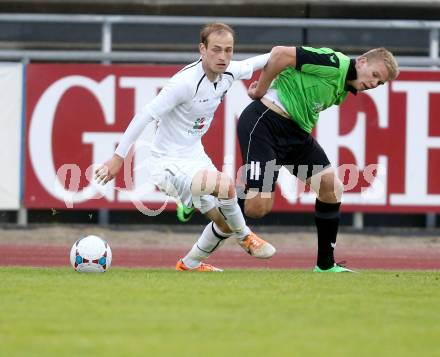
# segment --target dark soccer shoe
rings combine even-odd
[[[191,219],[194,214],[196,209],[193,206],[189,207],[186,206],[182,204],[178,203],[177,205],[176,212],[178,220],[182,223],[186,223]]]

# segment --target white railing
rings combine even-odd
[[[286,28],[315,29],[323,28],[334,29],[374,29],[405,30],[418,31],[423,30],[429,32],[429,56],[412,56],[398,57],[399,65],[404,66],[417,66],[421,67],[434,66],[440,66],[439,49],[439,37],[440,21],[398,20],[368,20],[346,19],[306,19],[284,18],[210,17],[180,16],[133,16],[99,15],[72,15],[50,14],[0,14],[0,23],[18,23],[22,22],[86,24],[101,24],[101,51],[18,50],[10,50],[6,49],[0,50],[0,60],[18,60],[26,62],[34,60],[63,61],[94,61],[109,62],[113,61],[124,62],[142,62],[181,63],[193,60],[197,53],[189,52],[135,51],[113,51],[112,28],[113,24],[138,24],[185,25],[201,25],[212,22],[224,22],[234,26],[282,27]],[[235,58],[240,59],[254,55],[256,53],[237,53]]]

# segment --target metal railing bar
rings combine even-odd
[[[196,60],[200,57],[198,52],[171,52],[145,51],[141,52],[127,51],[121,51],[105,53],[100,51],[44,51],[22,50],[4,50],[0,52],[0,60],[20,60],[24,58],[31,60],[42,61],[42,60],[53,61],[59,60],[64,61],[78,61],[82,62],[93,61],[110,61],[147,62],[170,63],[188,63]],[[396,58],[401,66],[440,66],[440,58],[434,58],[415,56],[397,56]],[[241,60],[260,54],[258,53],[237,53],[233,55],[235,60]]]
[[[436,28],[440,28],[440,21],[414,20],[384,20],[350,19],[312,19],[290,18],[260,18],[238,17],[209,17],[187,16],[136,16],[128,15],[124,16],[120,15],[86,15],[82,14],[76,15],[50,14],[11,14],[5,13],[0,15],[0,22],[36,22],[47,23],[51,22],[74,23],[102,23],[107,22],[113,24],[151,24],[174,25],[201,25],[212,22],[224,22],[234,26],[284,27],[309,28],[359,28],[382,29],[405,29],[424,30]]]

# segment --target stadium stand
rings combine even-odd
[[[440,1],[420,1],[416,3],[408,1],[333,1],[251,1],[247,0],[211,1],[139,1],[114,0],[110,1],[40,1],[23,0],[19,1],[0,1],[0,13],[20,13],[97,14],[216,16],[315,19],[396,19],[435,20],[440,18]],[[278,44],[298,43],[319,46],[324,44],[348,53],[360,53],[364,48],[373,47],[380,42],[398,55],[427,55],[429,50],[429,35],[426,29],[411,32],[404,29],[373,29],[359,28],[349,31],[345,29],[307,28],[300,28],[235,25],[238,35],[236,52],[255,53],[268,50],[276,38]],[[83,23],[79,26],[68,22],[11,22],[0,22],[0,49],[21,49],[98,50],[100,46],[100,23]],[[194,35],[198,33],[199,25],[164,24],[118,23],[112,26],[113,49],[123,51],[194,51]],[[179,33],[179,43],[174,40],[174,33]]]

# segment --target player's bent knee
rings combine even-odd
[[[264,217],[271,210],[267,209],[264,205],[247,205],[245,204],[244,208],[244,212],[247,217],[257,219]]]
[[[329,203],[333,203],[340,202],[342,197],[343,191],[344,190],[343,183],[336,177],[327,180],[323,180],[320,188],[318,197],[320,201]]]
[[[221,173],[217,182],[215,192],[218,198],[223,199],[230,199],[235,197],[236,196],[236,192],[234,183],[231,178],[227,174]]]
[[[235,187],[234,183],[230,177],[226,174],[220,172],[214,171],[204,170],[197,173],[193,178],[191,185],[191,191],[194,196],[207,195],[213,195],[219,198],[224,199],[234,198],[236,196],[235,191]]]

